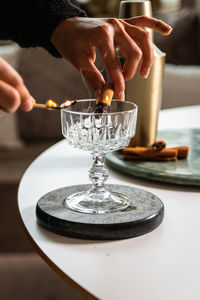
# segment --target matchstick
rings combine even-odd
[[[47,105],[46,104],[35,103],[34,102],[33,107],[36,108],[48,109]]]

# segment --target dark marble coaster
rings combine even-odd
[[[161,224],[164,214],[164,207],[162,201],[156,196],[144,190],[127,186],[117,185],[105,185],[110,192],[116,191],[125,195],[130,199],[131,204],[126,210],[111,213],[99,214],[87,214],[74,211],[65,207],[63,203],[67,196],[73,193],[89,189],[90,185],[76,185],[55,190],[50,192],[45,195],[37,202],[36,213],[38,223],[47,229],[52,232],[70,237],[93,240],[108,240],[129,238],[145,234],[152,231]]]

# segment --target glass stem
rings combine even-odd
[[[107,171],[104,165],[105,156],[93,156],[93,165],[91,169],[89,171],[89,178],[92,182],[92,186],[91,190],[94,192],[97,191],[101,193],[101,192],[105,192],[106,190],[104,186],[104,182],[108,179],[109,176]]]

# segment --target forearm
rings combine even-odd
[[[57,26],[64,20],[75,16],[85,16],[85,13],[81,10],[73,5],[67,0],[20,0],[16,1],[10,0],[6,0],[5,3],[0,2],[0,39],[8,40],[8,39],[12,40],[16,42],[22,47],[33,47],[40,46],[45,48],[49,51],[55,56],[59,56],[59,54],[50,41],[52,33]]]

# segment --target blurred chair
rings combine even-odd
[[[18,185],[23,174],[30,163],[42,152],[56,141],[61,139],[60,122],[59,113],[44,111],[34,110],[31,112],[20,112],[13,114],[4,114],[0,120],[0,203],[1,207],[0,230],[0,299],[7,300],[41,300],[84,300],[85,298],[77,291],[57,275],[40,257],[36,252],[31,243],[25,234],[19,219],[17,204],[17,193]],[[52,58],[45,50],[39,49],[22,50],[15,44],[3,42],[0,47],[0,56],[6,60],[21,73],[25,82],[33,95],[39,101],[44,102],[49,96],[58,99],[62,102],[67,95],[74,95],[75,90],[78,97],[84,96],[83,89],[78,83],[82,84],[80,74],[69,66],[62,60]]]

